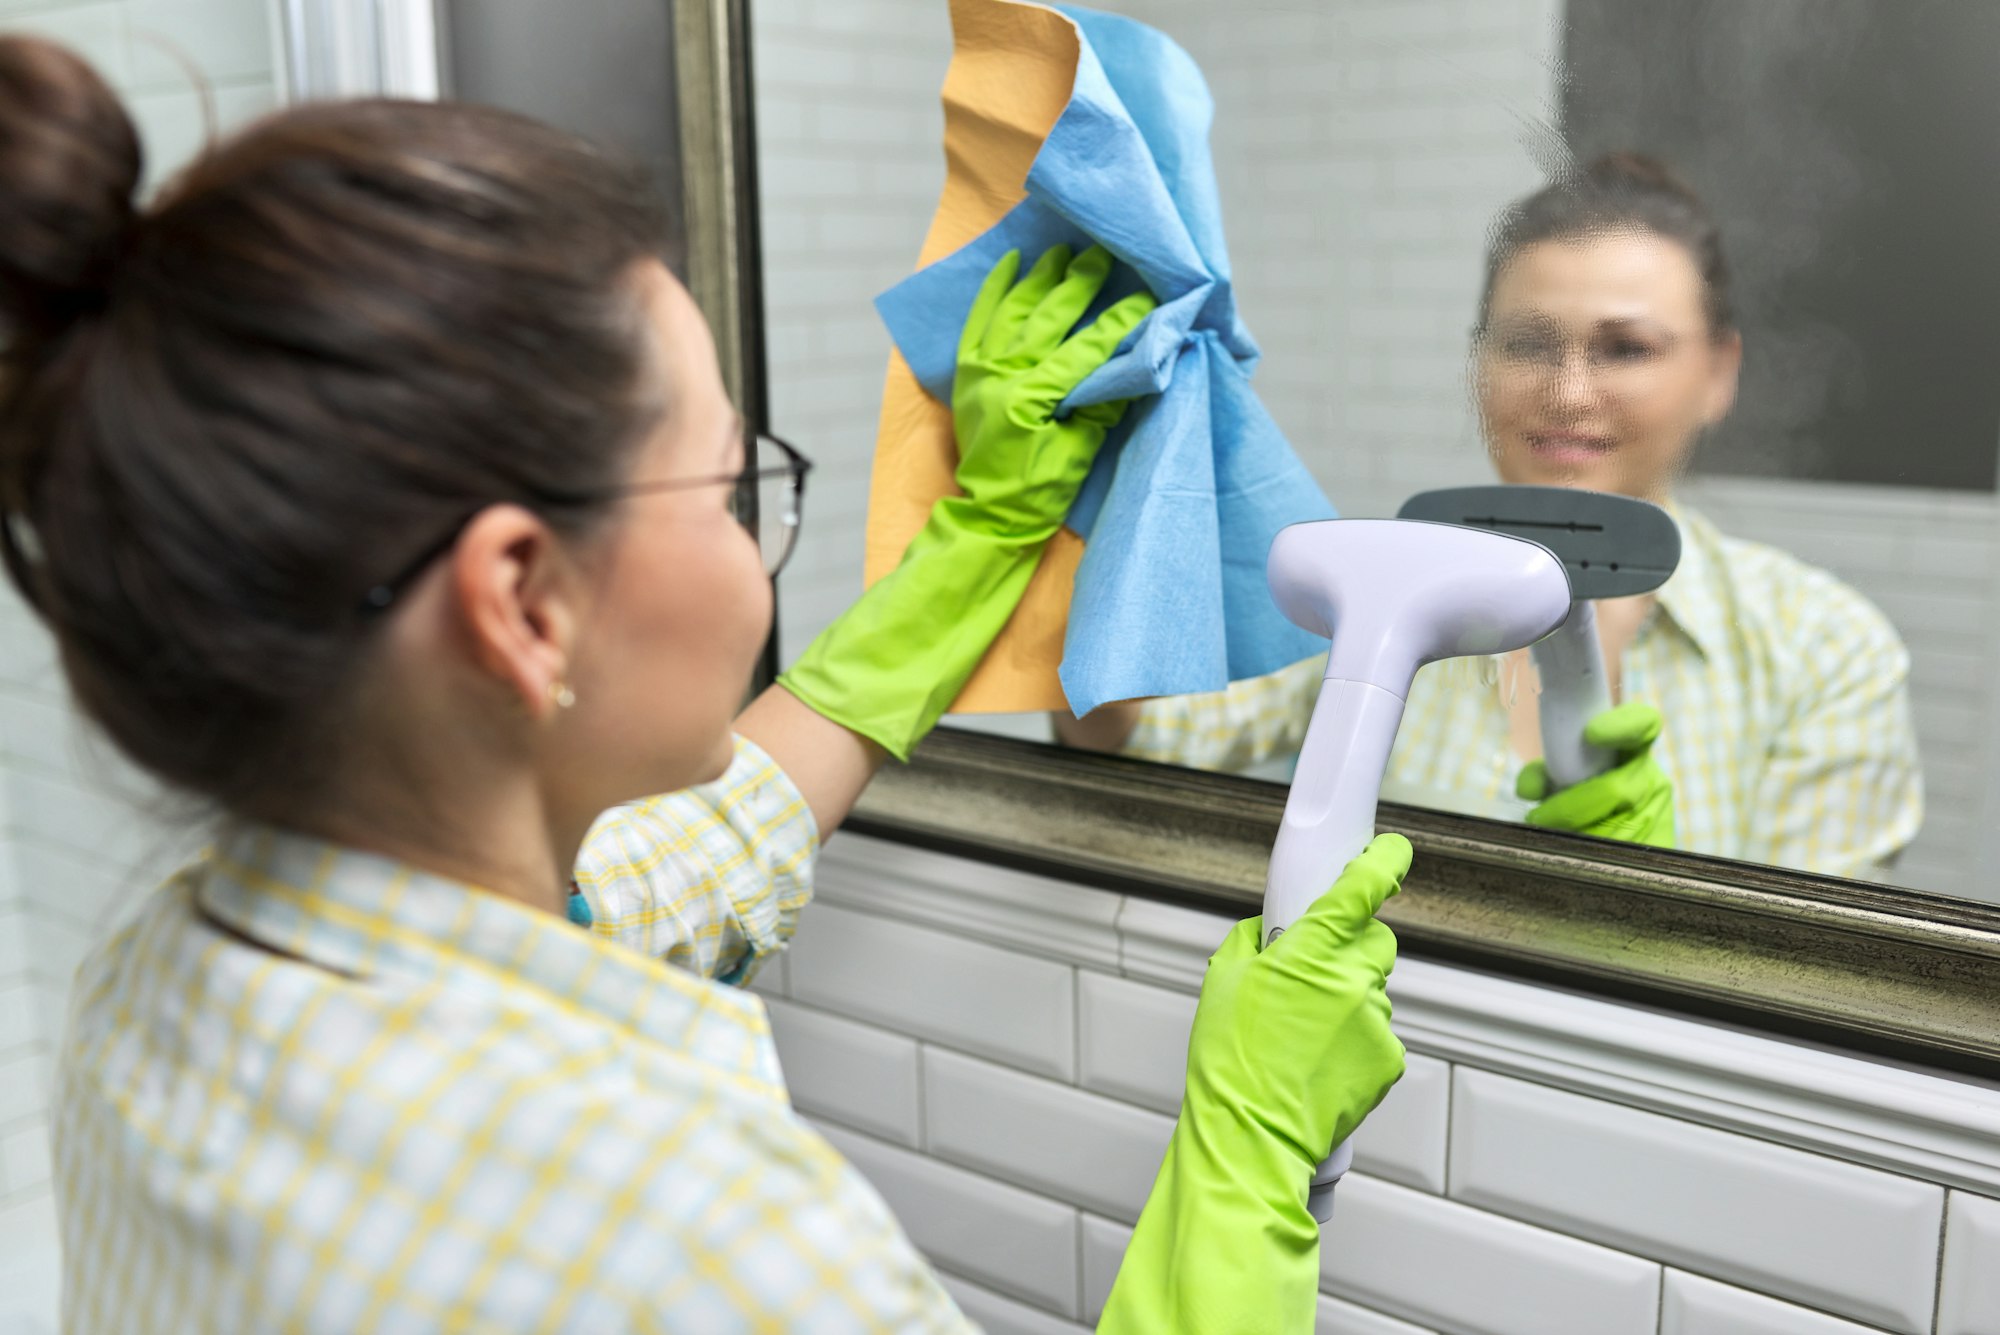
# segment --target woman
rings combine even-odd
[[[966,1324],[873,1192],[788,1106],[760,1001],[730,986],[785,941],[808,891],[812,858],[887,752],[905,753],[950,701],[1007,615],[1118,409],[1053,420],[1054,407],[1151,308],[1132,298],[1071,335],[1110,267],[1102,251],[998,267],[968,320],[955,391],[963,495],[942,503],[902,566],[736,718],[796,518],[802,459],[746,474],[742,434],[697,310],[661,262],[658,216],[632,177],[578,141],[491,109],[385,102],[307,106],[270,118],[203,156],[144,212],[134,129],[105,84],[59,47],[0,38],[0,539],[10,577],[56,635],[75,699],[129,757],[216,813],[215,841],[85,962],[61,1051],[53,1117],[71,1329],[958,1330]],[[1383,988],[1394,941],[1371,915],[1407,867],[1408,844],[1387,835],[1269,952],[1244,925],[1216,953],[1191,1037],[1186,1106],[1106,1315],[1107,1329],[1310,1329],[1318,1247],[1300,1184],[1401,1073]],[[729,502],[753,476],[763,483],[763,557]]]
[[[1599,622],[1610,677],[1625,697],[1660,708],[1624,707],[1595,722],[1596,737],[1626,757],[1619,769],[1529,809],[1528,801],[1545,796],[1536,695],[1525,652],[1504,663],[1497,684],[1475,682],[1462,666],[1437,665],[1420,673],[1383,789],[1387,798],[1839,875],[1878,873],[1917,833],[1923,797],[1907,697],[1909,655],[1883,614],[1834,577],[1769,547],[1729,537],[1672,495],[1700,436],[1731,409],[1742,352],[1718,230],[1698,198],[1651,159],[1619,153],[1528,197],[1502,215],[1489,255],[1471,362],[1481,431],[1503,482],[1580,487],[1649,499],[1674,511],[1685,542],[1680,570],[1656,595],[1600,603]],[[1057,719],[1065,740],[1208,768],[1240,769],[1300,745],[1324,659],[1214,693],[1115,707],[1084,720]]]

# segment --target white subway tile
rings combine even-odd
[[[148,794],[116,771],[110,776],[118,785],[118,793],[109,792],[94,776],[54,776],[17,770],[11,775],[13,812],[17,827],[39,842],[49,843],[87,858],[97,865],[119,869],[143,867],[157,872],[155,882],[183,860],[200,836],[195,831],[167,829],[147,814],[140,805]],[[34,902],[42,888],[30,881],[27,896]]]
[[[133,90],[185,87],[190,75],[176,54],[193,63],[201,78],[211,84],[271,79],[274,50],[267,6],[259,0],[126,0],[130,29],[130,79]]]
[[[1952,1191],[1945,1240],[1936,1335],[1991,1335],[2000,1329],[2000,1200]]]
[[[1187,1040],[1197,998],[1187,993],[1082,969],[1078,975],[1080,1083],[1087,1088],[1170,1115],[1178,1112],[1185,1076]]]
[[[766,207],[820,207],[825,201],[845,199],[857,193],[869,155],[854,147],[817,144],[793,149],[773,146],[763,154],[759,166],[759,187],[767,193]],[[815,284],[811,269],[771,275],[770,290],[780,296],[779,310],[795,311],[811,305],[833,304],[859,293],[864,302],[874,295],[873,286],[854,276],[838,272],[822,273]],[[817,128],[808,120],[809,134]]]
[[[1059,1079],[1071,1079],[1074,1068],[1074,987],[1070,967],[822,902],[807,910],[789,955],[792,999],[824,1007]]]
[[[74,730],[80,726],[80,718],[63,702],[34,697],[0,696],[0,748],[8,758],[23,761],[57,772],[69,770],[77,764],[78,755]]]
[[[1122,970],[1127,976],[1197,993],[1209,957],[1238,919],[1231,917],[1141,898],[1126,898],[1118,916]]]
[[[53,1195],[46,1187],[22,1193],[0,1208],[0,1330],[12,1335],[55,1335],[60,1328],[59,1295],[62,1266]]]
[[[913,1148],[920,1143],[918,1104],[918,1044],[913,1040],[766,995],[773,1035],[794,1106],[802,1110]]]
[[[1433,1335],[1433,1333],[1411,1324],[1330,1295],[1322,1294],[1318,1300],[1314,1335]]]
[[[860,835],[844,835],[829,844],[814,883],[822,901],[883,913],[1009,949],[1103,969],[1118,967],[1118,914],[1120,895],[1039,875]],[[1042,740],[1049,736],[1047,713],[1027,715],[987,715],[1029,722]]]
[[[88,850],[24,839],[14,843],[14,852],[23,889],[23,898],[34,905],[35,914],[60,915],[71,923],[85,924],[122,922],[154,888],[160,878],[121,870],[91,857]]]
[[[115,88],[129,85],[130,65],[126,45],[126,4],[121,0],[98,3],[71,3],[18,13],[6,19],[9,30],[31,34],[64,45],[83,57]]]
[[[214,131],[218,138],[273,109],[277,102],[274,84],[266,82],[251,82],[205,90],[169,85],[164,90],[137,94],[127,103],[142,137],[146,156],[146,183],[149,188],[164,181],[211,142],[208,108],[211,96],[215,117]]]
[[[866,86],[902,90],[922,98],[926,108],[934,106],[944,81],[949,52],[947,48],[934,55],[906,49],[869,49],[862,54],[862,73]]]
[[[1423,1324],[1490,1335],[1655,1335],[1661,1267],[1635,1257],[1352,1172],[1337,1189],[1333,1218],[1322,1237],[1321,1266],[1326,1288],[1337,1296]]]
[[[1668,1270],[1663,1285],[1661,1335],[1871,1335],[1872,1329],[1745,1290],[1679,1271]]]
[[[1061,1316],[1076,1317],[1079,1295],[1077,1211],[1035,1194],[823,1122],[813,1124],[877,1188],[913,1242],[942,1268]]]
[[[1911,1335],[1930,1330],[1944,1192],[1935,1185],[1462,1066],[1455,1074],[1450,1185],[1455,1198]]]
[[[1991,574],[1994,558],[1994,540],[1991,532],[1968,536],[1939,536],[1918,528],[1911,532],[1907,545],[1907,568],[1912,573],[1925,577],[1976,574],[1983,577]],[[1990,517],[1987,522],[1990,526],[1994,521]]]
[[[44,912],[36,916],[30,932],[36,954],[32,972],[37,979],[57,994],[66,995],[77,969],[88,952],[100,942],[113,925],[102,922],[88,928],[80,927],[64,916]]]
[[[0,1140],[0,1181],[8,1193],[19,1192],[42,1186],[49,1182],[52,1168],[47,1128],[38,1122],[9,1133]]]
[[[0,1053],[39,1042],[39,1028],[36,1016],[35,987],[24,979],[10,986],[0,986]]]
[[[41,1057],[36,1048],[17,1049],[0,1063],[0,1126],[18,1122],[40,1113],[45,1105],[46,1094]]]
[[[1011,1299],[948,1272],[940,1271],[938,1277],[964,1313],[987,1335],[1079,1335],[1088,1328]]]
[[[863,82],[860,52],[827,42],[818,34],[759,30],[756,37],[755,57],[758,87],[839,90],[858,86]]]
[[[1440,1195],[1446,1190],[1446,1143],[1450,1115],[1451,1069],[1447,1062],[1410,1052],[1404,1075],[1354,1135],[1355,1167],[1366,1173]]]
[[[0,987],[23,981],[30,970],[28,937],[30,917],[25,908],[0,898],[0,927]],[[13,852],[10,841],[0,834],[0,863],[11,864]],[[0,782],[4,782],[4,774],[0,774]]]
[[[1151,1187],[1173,1127],[1172,1119],[1094,1094],[933,1047],[925,1051],[923,1064],[925,1144],[936,1155],[1124,1221],[1135,1219]]]
[[[1081,1219],[1082,1237],[1083,1317],[1094,1326],[1099,1321],[1134,1231],[1131,1227],[1086,1212]]]

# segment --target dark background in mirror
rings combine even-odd
[[[2000,216],[2000,91],[1990,69],[2000,45],[2000,5],[1953,0],[1700,0],[1668,5],[1652,0],[1570,0],[1565,17],[1562,113],[1566,137],[1581,162],[1610,149],[1640,148],[1675,164],[1719,216],[1747,345],[1738,409],[1702,447],[1695,467],[1706,472],[1991,491],[2000,472],[2000,267],[1991,262],[1995,222]]]

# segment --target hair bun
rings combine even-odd
[[[1631,150],[1620,150],[1606,153],[1591,161],[1581,173],[1588,183],[1599,186],[1664,192],[1692,202],[1698,199],[1691,187],[1664,163],[1651,155]]]
[[[34,37],[0,36],[0,317],[10,333],[45,332],[103,296],[136,213],[135,195],[143,157],[134,127],[114,92],[86,62],[64,48]]]

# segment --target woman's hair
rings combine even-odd
[[[1479,306],[1479,329],[1486,326],[1493,292],[1501,270],[1523,249],[1541,242],[1575,240],[1606,232],[1643,231],[1682,246],[1693,260],[1702,282],[1703,307],[1712,337],[1720,339],[1735,329],[1728,272],[1718,227],[1698,195],[1659,161],[1637,152],[1617,152],[1603,156],[1511,205],[1498,219],[1489,245],[1485,279]]]
[[[376,638],[363,595],[483,508],[504,501],[531,507],[564,533],[582,534],[604,507],[562,500],[617,483],[662,403],[633,266],[666,246],[662,213],[642,176],[578,140],[498,109],[385,100],[309,105],[275,114],[203,153],[147,208],[134,203],[143,161],[131,120],[104,82],[79,58],[45,41],[0,37],[0,552],[12,581],[55,634],[77,702],[133,760],[179,787],[249,814],[286,811],[329,771],[362,662]]]

